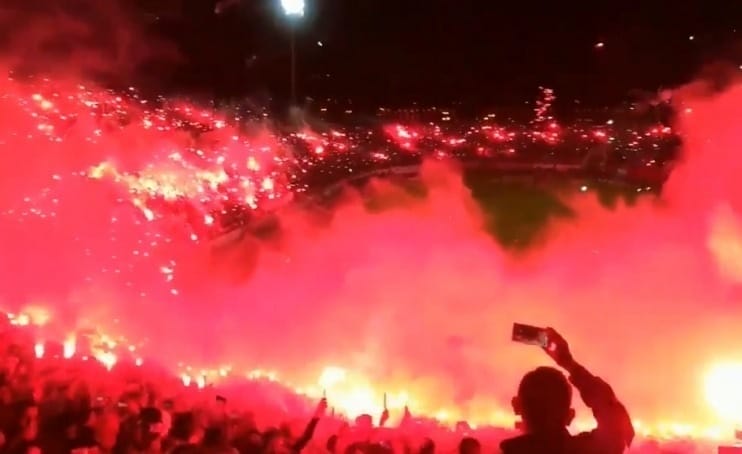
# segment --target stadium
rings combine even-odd
[[[741,99],[737,60],[696,75],[703,51],[737,36],[724,15],[704,2],[695,13],[671,4],[672,15],[655,5],[545,5],[537,12],[528,5],[502,3],[392,2],[261,1],[39,2],[28,0],[0,8],[0,54],[7,77],[0,81],[0,387],[0,451],[13,454],[51,452],[296,454],[303,451],[353,454],[525,452],[739,452],[742,366],[739,345],[742,231],[739,166]],[[696,19],[717,12],[716,27]]]

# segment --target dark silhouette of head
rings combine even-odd
[[[356,428],[369,430],[373,428],[373,419],[371,415],[366,414],[362,414],[355,418],[355,424]]]
[[[172,438],[181,442],[190,442],[200,431],[199,425],[196,416],[191,412],[181,412],[173,414],[172,425],[170,429],[170,435]],[[200,436],[199,439],[195,441],[200,441]]]
[[[464,437],[460,442],[458,448],[458,454],[480,454],[481,450],[481,446],[480,442],[476,439],[471,437]]]
[[[429,438],[426,438],[421,447],[419,451],[420,454],[435,454],[435,444],[433,440]]]
[[[147,449],[159,443],[163,437],[162,416],[162,412],[158,408],[152,407],[145,407],[139,412],[137,430],[135,435],[138,447],[142,449]]]
[[[330,453],[335,453],[337,449],[338,441],[339,437],[335,434],[332,434],[328,439],[326,443],[326,450]]]
[[[512,401],[513,408],[516,414],[521,416],[527,433],[549,432],[562,430],[569,425],[574,417],[574,411],[571,407],[572,389],[570,384],[564,374],[559,370],[549,367],[540,367],[528,373],[522,378],[518,390],[518,394]]]
[[[215,425],[205,429],[203,438],[202,443],[203,446],[209,448],[218,448],[227,445],[227,435],[226,431],[224,427],[219,425]]]

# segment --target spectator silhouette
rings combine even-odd
[[[325,415],[327,408],[327,401],[324,397],[320,401],[315,411],[315,414],[306,427],[302,435],[297,440],[292,443],[278,430],[270,430],[264,434],[264,454],[295,454],[299,453],[308,445],[312,438],[319,420]]]
[[[21,402],[18,406],[18,428],[15,436],[4,450],[5,453],[14,454],[22,454],[40,452],[39,446],[37,440],[39,428],[39,414],[37,405],[30,400],[29,402]]]
[[[617,399],[609,385],[590,373],[573,359],[567,343],[555,330],[548,328],[546,351],[558,365],[569,373],[569,381],[561,371],[550,367],[540,367],[526,374],[521,381],[517,395],[512,401],[514,412],[522,418],[524,435],[503,441],[500,446],[503,454],[560,454],[565,453],[573,454],[592,453],[611,454],[624,452],[633,439],[634,433],[630,418],[625,408]],[[592,411],[597,423],[595,430],[573,436],[566,430],[574,417],[574,411],[571,407],[572,391],[570,382],[576,387],[585,403]]]
[[[460,442],[458,446],[458,454],[481,454],[481,446],[480,442],[476,439],[472,437],[464,437]]]
[[[204,435],[204,431],[193,412],[181,412],[174,415],[168,441],[170,454],[191,454],[200,452],[200,443]]]

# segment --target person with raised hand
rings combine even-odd
[[[624,406],[619,402],[610,386],[604,381],[590,373],[573,358],[567,342],[555,329],[545,328],[546,343],[541,348],[569,375],[569,379],[558,369],[551,367],[540,367],[526,374],[520,382],[517,396],[513,398],[512,403],[515,414],[521,416],[523,435],[503,441],[500,446],[502,454],[527,454],[531,453],[576,454],[588,453],[615,454],[624,452],[633,440],[634,432],[630,417]],[[572,436],[567,429],[576,414],[571,406],[572,390],[571,383],[578,391],[587,407],[592,411],[598,426],[592,431]]]

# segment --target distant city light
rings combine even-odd
[[[291,16],[297,16],[301,17],[304,16],[305,4],[305,0],[281,0],[281,5],[286,15]]]

